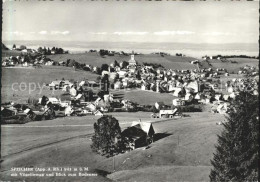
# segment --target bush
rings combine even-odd
[[[109,157],[125,151],[127,145],[126,144],[124,139],[121,135],[121,129],[119,125],[118,120],[110,115],[106,115],[98,119],[96,123],[94,123],[94,129],[95,133],[92,137],[92,142],[91,146],[92,150],[102,155]]]

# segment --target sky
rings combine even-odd
[[[159,42],[204,43],[258,43],[259,35],[259,1],[248,2],[244,1],[208,1],[202,2],[166,1],[160,2],[154,1],[150,2],[144,1],[68,1],[4,1],[3,6],[3,17],[2,40],[37,40],[78,41],[133,42]]]

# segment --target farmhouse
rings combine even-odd
[[[173,118],[173,117],[176,113],[177,112],[177,108],[173,109],[175,110],[160,110],[159,113],[159,117],[162,118]]]
[[[97,116],[103,116],[103,113],[99,110],[98,110],[94,112],[94,115]]]
[[[122,132],[122,136],[127,137],[130,142],[130,147],[133,149],[145,146],[153,142],[154,135],[155,133],[152,123],[146,122],[137,121],[137,122],[134,121],[131,126],[132,127],[129,127]]]
[[[57,81],[52,81],[50,85],[49,83],[50,90],[54,90],[59,88],[60,84],[61,81],[59,80],[55,80]]]

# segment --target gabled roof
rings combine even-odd
[[[145,131],[144,131],[140,128],[138,127],[132,126],[128,128],[123,131],[122,134],[123,136],[128,137],[135,139],[138,139],[139,138],[147,135]]]
[[[130,126],[134,126],[137,127],[141,129],[145,132],[146,132],[147,135],[152,134],[152,136],[155,132],[153,128],[152,123],[146,122],[133,121],[132,125]]]

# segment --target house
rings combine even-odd
[[[123,79],[123,80],[122,84],[124,88],[127,88],[129,85],[129,80],[127,79]]]
[[[118,66],[117,66],[114,68],[116,72],[118,72],[122,69]]]
[[[237,92],[233,92],[228,96],[231,96],[229,97],[233,99],[239,94]]]
[[[27,61],[26,63],[25,61],[22,65],[22,66],[27,67],[28,65]]]
[[[94,112],[94,115],[97,116],[103,116],[103,113],[99,110],[98,110]]]
[[[194,98],[192,94],[188,93],[186,93],[184,99],[186,102],[191,102],[193,99]]]
[[[119,76],[119,78],[124,78],[127,74],[127,72],[123,70],[119,70],[121,71],[117,72]]]
[[[132,125],[130,126],[140,127],[147,135],[148,136],[153,139],[155,133],[152,123],[148,122],[141,122],[141,120],[137,121],[133,121]]]
[[[218,102],[222,97],[222,95],[220,94],[215,94],[215,98]]]
[[[229,95],[223,95],[223,100],[228,101],[230,97]]]
[[[48,66],[49,66],[53,65],[53,61],[48,61],[44,64]]]
[[[15,109],[5,108],[1,108],[1,116],[4,117],[8,117],[13,116],[17,114],[17,110]]]
[[[153,127],[151,123],[138,121],[140,122],[133,122],[131,127],[129,127],[122,132],[122,136],[126,138],[130,141],[130,148],[134,149],[140,147],[142,147],[148,145],[153,142],[153,140],[155,132]]]
[[[173,110],[160,110],[159,113],[159,117],[162,118],[173,118],[173,117],[177,112],[178,109],[176,108]]]
[[[70,90],[70,94],[73,98],[74,97],[77,95],[77,90],[73,87],[71,87]]]
[[[232,86],[230,86],[227,88],[227,92],[232,93],[234,90]]]
[[[194,98],[194,99],[199,100],[203,98],[203,95],[201,93],[197,93]]]
[[[196,64],[200,62],[198,60],[194,60],[190,62],[192,63],[190,64]]]
[[[114,89],[121,89],[123,85],[122,84],[120,81],[117,81],[114,85]]]
[[[185,101],[179,98],[175,99],[173,99],[173,105],[176,106],[181,106],[185,105]]]
[[[52,81],[50,85],[49,83],[50,90],[55,90],[59,88],[60,84],[61,81],[59,80],[55,80],[57,81]]]
[[[168,90],[170,92],[175,91],[176,87],[176,84],[174,83],[169,83]]]
[[[181,88],[176,88],[173,94],[173,96],[179,97],[183,97],[185,94],[185,90],[184,90]]]
[[[106,94],[108,95],[104,95],[104,101],[107,102],[113,102],[113,95],[111,94]]]
[[[159,110],[165,106],[166,105],[162,102],[156,102],[155,104],[155,108]]]
[[[141,86],[141,90],[146,90],[147,89],[146,84],[143,83]]]
[[[74,111],[74,109],[70,106],[68,106],[66,107],[64,113],[65,111],[65,116],[70,116]]]
[[[228,110],[228,106],[227,103],[222,103],[224,104],[219,104],[217,108],[217,112],[221,114],[225,114]]]
[[[126,138],[129,142],[129,146],[133,151],[136,148],[146,146],[148,144],[147,135],[140,127],[132,126],[126,129],[121,133],[122,137]]]
[[[63,87],[68,86],[70,87],[74,84],[72,83],[68,80],[61,80],[59,86],[61,88],[65,88]]]
[[[108,75],[109,75],[109,71],[103,70],[102,73],[102,77],[107,74]]]
[[[60,100],[54,97],[50,97],[49,99],[48,97],[48,103],[57,104],[61,103],[60,102]],[[39,98],[39,103],[41,103],[42,99],[43,98]]]
[[[189,82],[186,87],[187,88],[191,88],[193,91],[193,93],[198,93],[199,89],[199,85],[197,81],[191,81],[193,82]]]
[[[225,73],[225,76],[229,76],[229,73]]]
[[[96,106],[92,103],[90,103],[85,107],[88,108],[91,112],[92,110],[92,112],[96,110]]]

